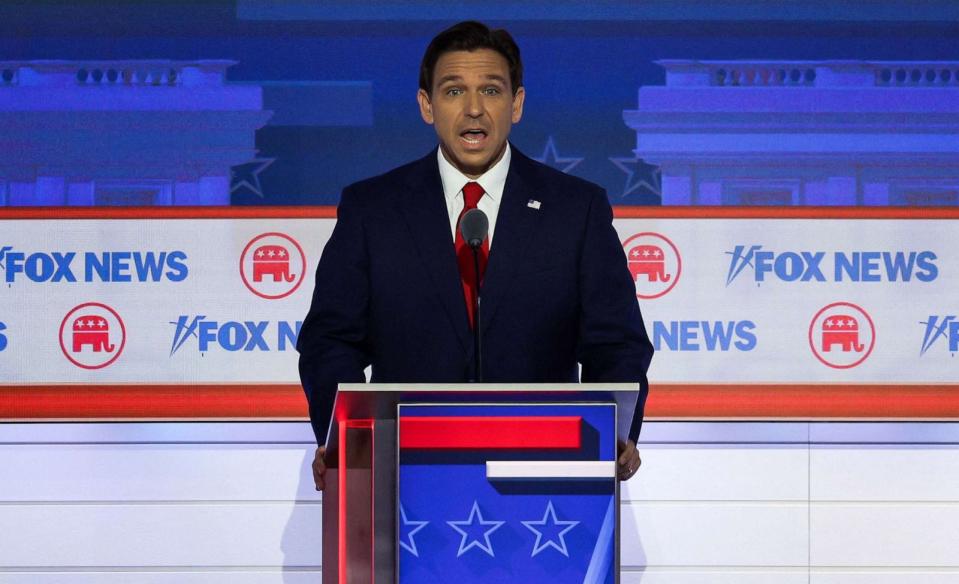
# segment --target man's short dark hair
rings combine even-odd
[[[433,76],[437,62],[443,54],[455,51],[474,51],[480,49],[491,49],[502,55],[508,63],[511,88],[513,95],[522,86],[523,69],[519,48],[510,34],[504,29],[491,29],[484,24],[476,21],[463,21],[441,32],[432,39],[422,59],[419,78],[419,87],[430,94],[432,90]]]

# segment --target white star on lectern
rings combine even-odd
[[[461,521],[446,521],[450,526],[462,535],[461,541],[457,555],[459,557],[474,546],[489,554],[491,557],[495,557],[489,538],[490,534],[503,525],[505,521],[491,521],[484,520],[478,507],[478,503],[475,499],[468,519]],[[482,537],[486,544],[481,543],[480,538],[474,535],[471,539],[470,532],[482,532]],[[479,530],[473,529],[478,524]],[[473,540],[467,544],[468,538]],[[461,526],[467,527],[464,530]]]
[[[580,522],[571,520],[563,521],[557,519],[551,500],[549,500],[542,520],[538,521],[522,521],[521,523],[536,534],[536,539],[531,556],[534,557],[539,553],[549,547],[553,547],[568,558],[569,555],[564,537],[564,535]],[[552,537],[547,536],[545,543],[540,544],[544,534],[544,532],[554,531],[555,535],[559,542],[558,545]],[[560,530],[557,530],[557,526],[566,526]],[[535,526],[542,526],[539,530]]]
[[[399,544],[402,548],[407,550],[418,558],[418,551],[413,536],[427,525],[430,521],[416,521],[408,519],[403,504],[400,505],[401,523],[400,528],[401,534]],[[406,530],[408,526],[414,526],[412,529]]]
[[[552,167],[564,173],[567,173],[581,162],[585,158],[581,157],[560,157],[556,148],[552,134],[548,139],[541,157],[535,157],[534,160]]]

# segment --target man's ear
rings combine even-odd
[[[421,116],[425,123],[432,125],[434,121],[431,103],[429,95],[425,90],[419,89],[417,93],[417,100],[419,105]]]
[[[511,122],[514,124],[519,123],[522,117],[525,98],[525,89],[521,86],[513,96],[511,118]]]

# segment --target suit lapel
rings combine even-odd
[[[546,193],[534,193],[531,189],[530,183],[525,177],[528,173],[526,158],[514,148],[501,203],[496,220],[495,233],[495,241],[491,247],[489,261],[481,290],[482,300],[481,327],[485,333],[503,300],[508,297],[511,285],[515,278],[513,274],[522,261],[540,223],[542,212],[528,206],[532,193],[542,198]]]
[[[411,174],[406,186],[407,190],[400,207],[421,260],[424,264],[431,279],[432,289],[437,295],[464,351],[468,351],[472,341],[472,335],[469,329],[463,290],[450,227],[435,151],[421,160]]]

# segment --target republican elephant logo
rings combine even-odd
[[[859,336],[859,324],[857,320],[851,316],[842,314],[829,317],[823,324],[822,337],[822,349],[825,353],[831,351],[833,346],[839,345],[843,352],[862,352],[865,347],[860,341]]]
[[[264,276],[271,276],[273,282],[292,282],[296,276],[290,273],[290,259],[288,250],[283,245],[263,245],[256,248],[253,255],[253,282],[262,282]]]
[[[678,248],[670,239],[659,233],[643,232],[631,236],[623,242],[623,248],[626,255],[627,266],[635,287],[638,299],[654,299],[669,293],[678,283],[682,270],[682,259]]]
[[[115,345],[110,343],[109,336],[109,325],[105,319],[91,314],[78,317],[73,321],[72,348],[73,353],[80,353],[85,346],[89,346],[93,352],[111,352],[115,351]]]
[[[647,282],[668,282],[672,276],[666,270],[665,256],[662,249],[658,246],[654,245],[641,244],[634,247],[628,251],[628,265],[634,282],[638,281],[640,276],[645,276]]]
[[[826,366],[837,369],[846,369],[855,367],[867,359],[876,345],[876,330],[874,322],[866,310],[859,306],[848,302],[835,302],[824,307],[817,312],[810,323],[808,337],[810,347],[815,357]]]
[[[75,366],[85,369],[101,369],[114,363],[120,356],[126,344],[126,328],[118,312],[108,305],[96,302],[87,302],[74,307],[64,317],[60,324],[59,335],[60,348],[67,360]]]
[[[285,233],[269,232],[254,237],[247,243],[240,256],[239,268],[242,281],[249,290],[259,297],[272,300],[283,298],[292,294],[297,290],[303,281],[306,270],[306,257],[302,248],[297,241]]]

